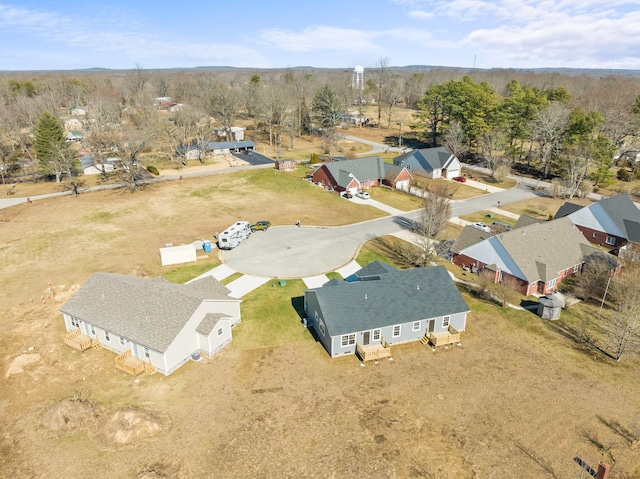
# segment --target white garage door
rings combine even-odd
[[[409,180],[402,180],[396,182],[396,189],[407,192],[409,189]]]

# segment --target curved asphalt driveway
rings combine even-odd
[[[362,244],[371,238],[409,230],[412,222],[420,217],[421,210],[414,211],[342,227],[284,226],[270,227],[267,232],[259,231],[254,233],[237,247],[232,250],[222,251],[221,257],[223,262],[232,269],[241,273],[260,277],[293,278],[313,276],[336,270],[353,260]],[[513,189],[460,201],[452,202],[452,216],[459,216],[496,207],[498,203],[505,204],[536,196],[529,187],[518,187]]]

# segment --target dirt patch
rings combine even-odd
[[[87,399],[76,398],[64,400],[47,408],[40,423],[41,427],[53,436],[58,437],[84,431],[104,450],[112,450],[133,444],[158,435],[169,430],[171,423],[169,417],[164,413],[150,409],[129,407],[114,411],[109,410],[98,403]]]
[[[13,360],[9,366],[5,376],[7,378],[24,373],[25,368],[31,365],[40,361],[41,357],[38,353],[32,353],[30,354],[22,354],[18,356]]]
[[[156,462],[152,464],[146,465],[139,470],[134,479],[179,479],[185,477],[182,473],[182,466],[178,463],[174,463],[164,460],[165,461]]]

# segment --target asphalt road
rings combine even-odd
[[[259,231],[252,234],[248,239],[232,250],[222,251],[222,260],[227,266],[236,271],[255,276],[281,278],[297,278],[317,275],[336,270],[354,259],[363,243],[371,238],[394,233],[409,229],[411,222],[419,218],[420,210],[341,227],[315,227],[311,225],[270,227],[268,231]],[[497,206],[497,202],[504,204],[534,197],[534,193],[529,186],[518,186],[516,188],[452,203],[452,216],[460,216]]]

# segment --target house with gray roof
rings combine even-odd
[[[373,263],[356,273],[357,281],[332,281],[319,288],[304,291],[304,307],[307,317],[307,324],[314,328],[320,341],[331,357],[356,354],[366,360],[368,353],[389,352],[391,345],[407,342],[441,337],[441,335],[459,338],[459,332],[465,331],[467,314],[470,310],[445,268],[441,266],[400,270],[388,265]]]
[[[174,284],[160,277],[151,280],[136,276],[98,272],[91,277],[60,310],[63,315],[66,329],[69,333],[64,342],[77,349],[82,350],[99,345],[118,354],[115,362],[118,367],[118,358],[145,367],[136,371],[151,368],[166,375],[172,373],[188,360],[199,358],[201,353],[211,356],[231,341],[231,330],[240,320],[240,300],[230,297],[227,288],[210,276],[187,284]]]
[[[492,273],[494,282],[498,282],[507,277],[516,278],[519,292],[525,295],[536,293],[546,294],[556,290],[561,281],[581,272],[586,257],[593,254],[608,254],[589,244],[578,228],[574,226],[568,218],[532,224],[476,241],[471,238],[463,238],[457,241],[458,246],[453,253],[452,262],[466,269],[477,271],[487,270]]]
[[[586,239],[591,243],[610,248],[617,251],[629,243],[640,245],[640,210],[626,194],[621,194],[592,203],[586,207],[566,202],[556,213],[556,218],[568,217],[583,234]]]
[[[385,162],[380,156],[372,156],[347,160],[326,162],[312,173],[312,181],[340,192],[347,191],[354,194],[361,190],[377,186],[382,184],[408,192],[411,175],[406,168],[395,166]]]
[[[411,150],[393,159],[393,164],[400,167],[403,167],[413,173],[417,172],[432,179],[442,178],[451,179],[461,175],[461,164],[455,155],[451,154],[443,147],[436,147],[432,148]]]

